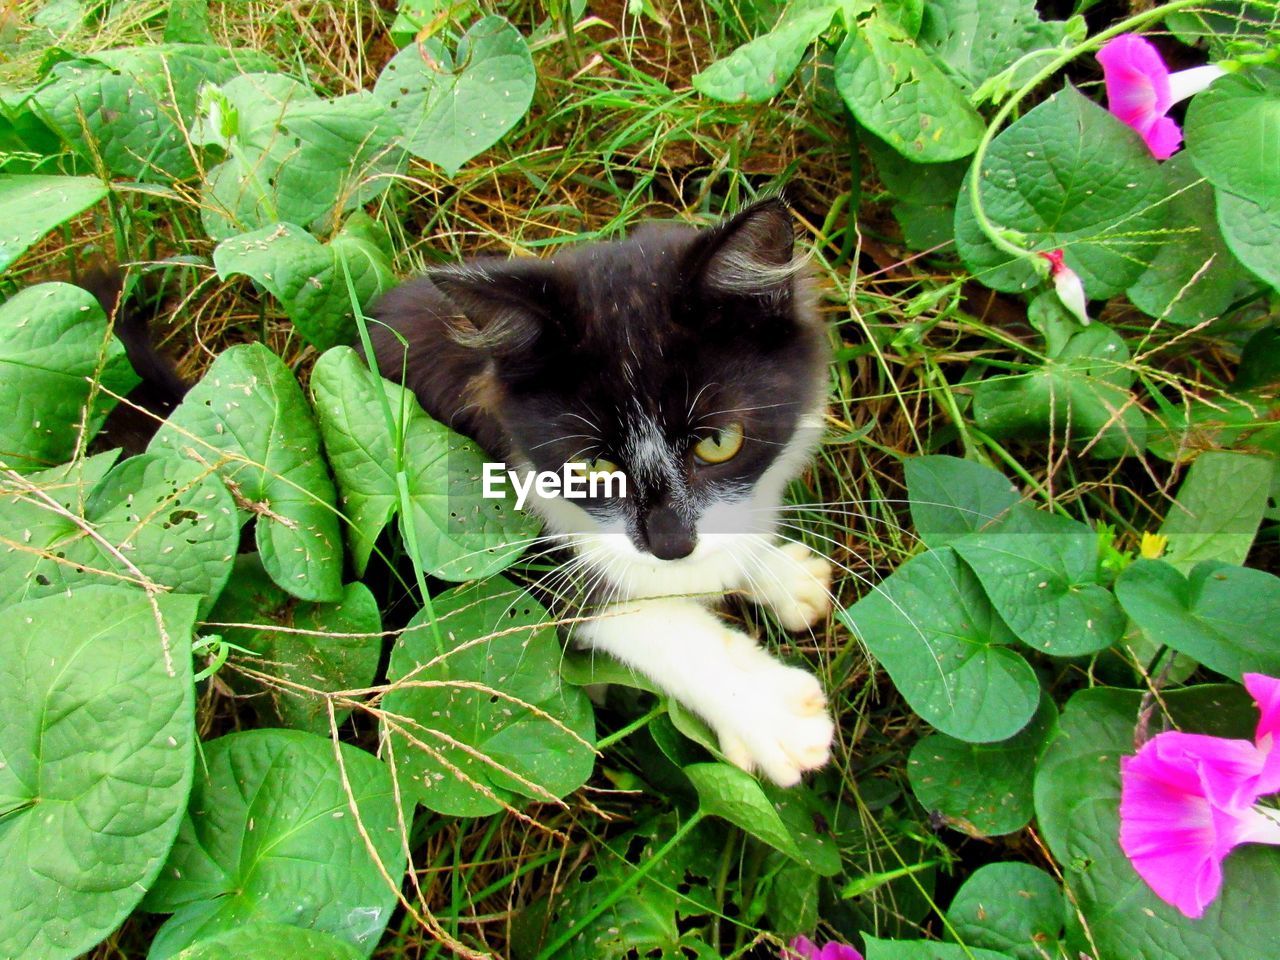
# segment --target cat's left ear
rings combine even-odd
[[[796,275],[803,267],[803,261],[795,256],[795,242],[791,214],[785,202],[775,197],[751,205],[720,225],[704,231],[689,253],[685,273],[710,292],[742,296],[775,297],[789,293]]]

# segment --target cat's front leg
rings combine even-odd
[[[751,600],[770,609],[786,630],[799,631],[812,627],[826,618],[832,607],[831,591],[832,569],[830,562],[812,552],[804,544],[792,541],[779,546],[771,544],[749,561],[746,591]]]
[[[661,690],[704,719],[718,736],[723,754],[732,762],[749,771],[759,770],[781,786],[797,784],[803,772],[820,767],[828,761],[834,729],[819,681],[807,671],[780,663],[749,636],[728,626],[697,601],[685,599],[659,599],[627,602],[610,608],[598,618],[580,625],[575,637],[583,644],[609,653],[654,682]]]

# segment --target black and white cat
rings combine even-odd
[[[780,543],[775,531],[785,485],[803,469],[819,439],[827,383],[828,343],[801,260],[796,257],[790,213],[780,200],[767,200],[710,229],[656,223],[643,225],[622,241],[581,245],[547,260],[480,259],[435,271],[390,291],[375,308],[372,329],[380,372],[412,389],[430,415],[475,439],[490,455],[527,469],[558,471],[568,462],[625,474],[628,496],[579,500],[533,495],[529,504],[574,551],[595,585],[594,616],[575,630],[574,641],[608,653],[637,670],[712,726],[729,761],[788,786],[827,761],[834,730],[819,681],[807,671],[780,663],[748,635],[719,618],[712,607],[728,591],[739,590],[772,611],[787,630],[805,630],[828,613],[831,566],[796,542]]]

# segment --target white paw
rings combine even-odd
[[[725,757],[734,764],[749,772],[759,771],[780,786],[791,786],[799,782],[803,773],[823,766],[829,759],[834,727],[820,682],[806,671],[779,663],[757,648],[760,655],[749,668],[725,677],[727,699],[712,719]]]
[[[824,558],[816,555],[801,543],[786,543],[771,554],[766,569],[760,578],[762,591],[756,598],[772,610],[784,628],[790,631],[802,631],[824,620],[830,612],[832,605],[830,590],[833,566]]]

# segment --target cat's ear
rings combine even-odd
[[[554,271],[547,262],[534,259],[481,258],[462,264],[430,270],[427,275],[433,285],[452,302],[465,322],[455,327],[455,336],[462,343],[498,354],[520,352],[553,330],[560,312],[556,307],[560,294]]]
[[[708,292],[746,296],[775,297],[789,293],[795,276],[803,269],[803,261],[795,256],[792,220],[788,207],[782,199],[772,198],[753,204],[718,226],[705,230],[689,251],[685,273]]]

